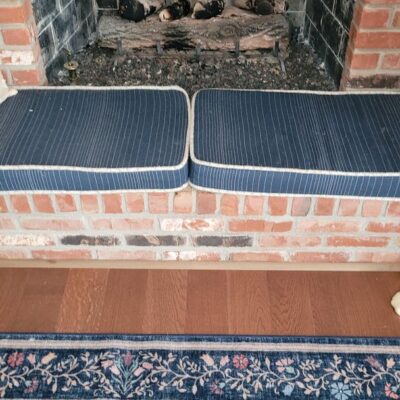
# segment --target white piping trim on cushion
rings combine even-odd
[[[377,94],[398,95],[400,94],[400,90],[386,89],[388,90],[377,90],[375,91],[367,89],[365,90],[352,90],[351,92],[347,91],[335,91],[301,90],[279,89],[246,89],[224,88],[205,88],[197,90],[196,94],[202,91],[232,91],[255,92],[264,92],[287,93],[294,93],[324,95],[336,95],[340,96],[342,95],[365,94]]]
[[[194,93],[190,115],[191,120],[190,145],[190,157],[193,162],[202,165],[222,169],[226,168],[231,169],[241,170],[243,169],[256,171],[287,172],[303,174],[329,175],[360,176],[367,177],[369,176],[400,177],[400,172],[392,172],[388,173],[382,172],[352,172],[342,171],[320,170],[311,170],[291,168],[263,167],[248,165],[237,165],[223,164],[205,161],[198,159],[195,154],[194,143],[194,128],[195,108],[196,98],[199,93],[203,91],[235,91],[258,92],[291,93],[296,93],[323,95],[354,95],[363,94],[361,95],[372,94],[399,95],[399,93],[385,92],[339,92],[309,91],[272,90],[228,89],[202,89]]]
[[[333,194],[306,194],[290,193],[282,192],[278,193],[258,192],[250,192],[234,190],[218,189],[208,187],[204,186],[200,186],[193,183],[189,180],[189,186],[197,190],[210,192],[215,193],[233,194],[240,195],[257,196],[280,197],[284,196],[291,197],[301,197],[324,198],[353,199],[366,200],[374,200],[391,201],[395,201],[400,200],[400,197],[386,197],[358,196],[343,195]]]
[[[144,90],[177,91],[182,92],[185,96],[187,105],[188,123],[184,155],[182,160],[179,164],[172,166],[143,167],[127,168],[99,168],[83,167],[61,166],[24,165],[15,165],[7,166],[1,165],[0,170],[30,170],[69,171],[89,172],[98,173],[112,173],[135,172],[171,171],[175,171],[183,168],[189,162],[189,154],[190,132],[192,131],[190,114],[191,112],[190,100],[186,91],[178,86],[168,86],[162,87],[152,86],[118,87],[120,86],[110,87],[106,87],[102,86],[94,87],[79,86],[49,87],[42,86],[24,87],[19,87],[19,91],[28,90],[81,90],[85,91],[110,90]]]

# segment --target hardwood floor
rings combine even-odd
[[[5,269],[0,269],[0,332],[64,332],[113,333],[226,334],[324,335],[400,336],[400,317],[396,316],[390,305],[391,296],[400,289],[400,272],[322,272],[230,271],[166,270],[50,269]]]

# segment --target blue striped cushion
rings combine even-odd
[[[371,197],[400,197],[400,94],[345,94],[220,90],[203,90],[196,94],[194,105],[194,123],[191,153],[192,162],[190,180],[196,186],[210,189],[258,193],[327,195]]]
[[[0,105],[0,190],[6,191],[31,190],[166,190],[179,188],[188,182],[188,99],[186,93],[178,88],[137,88],[121,89],[60,88],[23,90]]]

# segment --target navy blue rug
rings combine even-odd
[[[279,399],[283,398],[306,399],[400,399],[400,339],[278,337],[199,336],[41,335],[0,334],[0,398],[93,399],[105,398],[204,399]]]

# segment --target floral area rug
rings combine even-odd
[[[230,336],[182,336],[32,335],[0,334],[0,398],[93,399],[125,398],[184,399],[316,399],[400,399],[400,339],[335,338],[319,337],[252,337]]]

